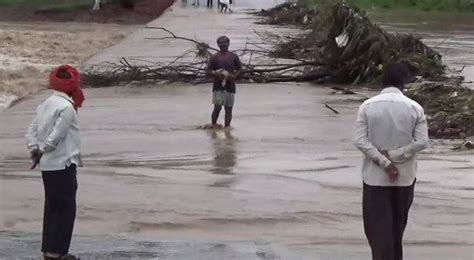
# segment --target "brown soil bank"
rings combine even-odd
[[[46,8],[31,4],[21,4],[5,6],[0,6],[0,21],[38,21],[61,22],[81,22],[104,23],[133,24],[144,24],[158,17],[168,8],[173,4],[174,0],[139,0],[133,9],[124,8],[117,4],[107,4],[102,6],[101,10],[95,11],[91,10],[92,6],[79,6],[75,8]]]

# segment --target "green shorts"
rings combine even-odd
[[[236,94],[225,91],[214,91],[213,94],[213,98],[212,102],[214,105],[218,105],[226,107],[233,107],[234,103],[235,95]]]

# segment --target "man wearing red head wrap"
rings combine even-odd
[[[42,246],[41,250],[44,254],[44,259],[77,259],[75,256],[68,254],[74,226],[76,211],[76,193],[77,187],[76,168],[81,166],[80,144],[77,109],[82,106],[84,95],[80,87],[79,73],[76,69],[68,65],[62,65],[50,72],[50,88],[54,90],[52,95],[38,107],[36,116],[30,126],[26,135],[33,163],[32,169],[39,165],[42,175],[45,192],[45,200],[43,226]]]
[[[74,67],[67,65],[63,65],[58,67],[50,73],[49,78],[50,84],[50,88],[54,90],[62,92],[66,94],[72,98],[74,107],[77,111],[77,108],[81,107],[83,102],[85,98],[83,93],[80,87],[80,80],[79,73]]]

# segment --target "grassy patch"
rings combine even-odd
[[[88,3],[67,3],[63,4],[57,4],[42,6],[36,11],[43,13],[58,13],[71,12],[79,10],[85,10],[89,9],[93,6],[92,5]]]
[[[71,6],[80,4],[83,5],[87,4],[89,5],[93,5],[94,1],[95,0],[32,0],[0,0],[0,5],[19,5],[40,6],[49,6],[62,5],[64,6],[71,5]]]
[[[94,0],[0,0],[0,6],[26,6],[35,8],[37,11],[47,13],[55,13],[68,12],[80,10],[84,10],[92,8],[95,2]],[[101,0],[102,4],[114,2],[119,2],[119,0]]]
[[[346,0],[349,2],[359,7],[364,8],[372,8],[395,9],[410,9],[426,11],[443,11],[470,12],[474,12],[474,0]],[[330,0],[301,0],[305,3],[311,5],[316,5],[328,3],[334,2]]]

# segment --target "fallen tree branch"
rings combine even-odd
[[[339,112],[327,104],[325,104],[325,107],[329,109],[336,114],[341,114]]]
[[[173,40],[186,41],[194,44],[196,49],[187,51],[170,61],[153,62],[140,60],[129,59],[122,57],[117,65],[109,62],[97,65],[86,72],[83,78],[84,84],[92,86],[103,85],[110,85],[124,83],[128,83],[134,81],[158,81],[162,80],[173,81],[181,81],[196,84],[210,81],[207,74],[206,68],[209,58],[219,50],[211,47],[206,43],[193,39],[177,35],[168,29],[161,27],[151,27],[149,26],[145,29],[151,29],[163,31],[170,36],[160,37],[150,37],[145,39],[158,41],[167,40]],[[240,80],[246,80],[256,82],[280,82],[320,80],[325,77],[331,74],[328,68],[322,63],[314,61],[309,61],[297,58],[284,61],[280,60],[268,59],[270,55],[271,50],[254,43],[247,42],[244,49],[234,51],[243,61],[244,55],[249,55],[248,63],[243,64]],[[254,63],[254,56],[261,57],[266,57],[267,62]]]

